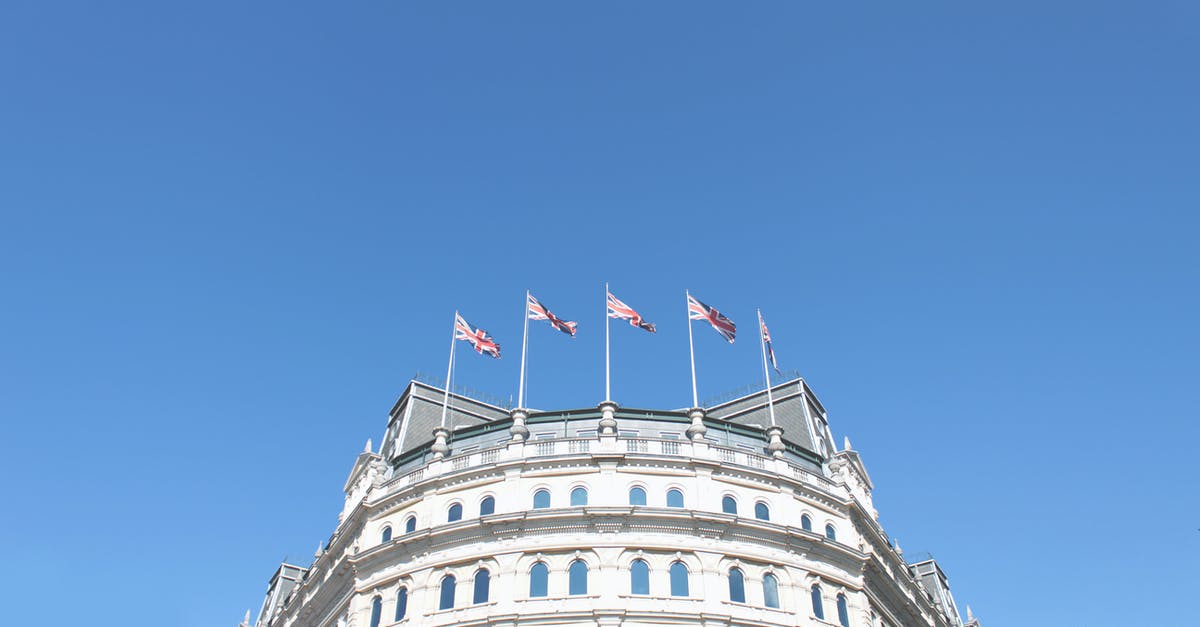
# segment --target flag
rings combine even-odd
[[[461,315],[456,314],[455,327],[455,339],[467,341],[473,346],[477,353],[486,354],[494,358],[501,358],[500,347],[485,330],[473,328],[469,325]]]
[[[721,334],[729,343],[733,343],[736,332],[736,325],[728,318],[715,309],[708,306],[688,294],[689,319],[696,320],[707,320],[717,332]]]
[[[571,321],[564,321],[556,316],[543,305],[531,294],[528,294],[528,303],[529,319],[534,320],[547,320],[554,328],[559,330],[574,337],[576,333],[577,322]]]
[[[776,359],[773,351],[771,338],[767,326],[760,312],[759,315],[760,328],[767,355],[772,366],[777,373],[782,374],[777,365]]]
[[[639,327],[652,333],[656,332],[655,325],[646,321],[635,311],[630,307],[619,300],[608,291],[607,298],[608,317],[628,320],[632,326]]]

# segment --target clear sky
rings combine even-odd
[[[626,406],[676,408],[690,404],[684,288],[729,314],[742,328],[736,345],[695,327],[701,397],[761,381],[753,309],[764,309],[782,367],[800,370],[828,408],[836,439],[849,435],[871,471],[884,526],[909,552],[932,551],[986,626],[1199,625],[1200,504],[1197,497],[1197,275],[1200,13],[1194,2],[879,3],[541,3],[69,2],[11,0],[0,5],[0,471],[8,565],[0,571],[6,624],[233,626],[260,598],[280,559],[306,562],[335,527],[343,480],[367,437],[380,441],[389,408],[414,372],[444,372],[453,310],[490,331],[506,349],[499,362],[460,349],[457,381],[505,398],[516,391],[524,289],[581,326],[574,342],[541,323],[530,329],[530,405],[545,408],[593,406],[603,398],[603,283],[660,327],[657,336],[613,325],[614,399]]]

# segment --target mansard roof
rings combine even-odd
[[[446,390],[414,377],[389,413],[389,426],[379,451],[387,461],[401,453],[427,448],[432,441],[432,431],[441,424],[442,404]],[[797,377],[771,387],[776,424],[784,429],[783,439],[789,444],[822,459],[828,458],[835,450],[828,431],[825,409],[802,378]],[[453,434],[489,432],[511,423],[510,409],[453,390],[449,396],[446,426]],[[766,389],[762,389],[706,408],[706,422],[737,431],[760,433],[772,424]],[[597,407],[540,411],[529,410],[531,424],[549,419],[565,421],[598,417]],[[616,418],[652,419],[673,422],[687,422],[687,410],[649,410],[621,407]]]

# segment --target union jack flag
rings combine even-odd
[[[527,304],[530,320],[547,320],[554,328],[559,330],[574,337],[576,333],[577,322],[571,321],[565,321],[557,317],[543,305],[531,294],[529,294]]]
[[[607,305],[608,317],[628,320],[632,326],[639,327],[651,333],[655,333],[656,329],[654,324],[646,321],[633,309],[608,292],[607,295]]]
[[[772,366],[777,373],[782,374],[777,365],[776,359],[773,351],[771,338],[768,329],[760,312],[759,311],[758,316],[760,324],[760,329],[766,352]]]
[[[494,358],[501,358],[500,347],[485,330],[471,327],[460,314],[456,313],[455,328],[455,339],[467,341],[473,346],[477,353],[486,354]]]
[[[729,343],[733,343],[736,332],[736,325],[728,318],[715,309],[708,306],[688,294],[689,320],[707,320],[717,332],[721,334]]]

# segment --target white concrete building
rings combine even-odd
[[[351,469],[337,529],[307,568],[284,563],[273,576],[255,627],[389,627],[457,625],[532,625],[911,626],[964,627],[943,572],[931,559],[910,566],[884,533],[872,502],[873,482],[848,440],[840,451],[834,445],[825,410],[802,379],[774,386],[775,425],[771,425],[764,390],[704,409],[673,411],[627,409],[607,402],[596,408],[560,411],[509,410],[454,393],[446,428],[439,427],[443,390],[414,379],[391,411],[388,427],[378,452],[369,443]]]

